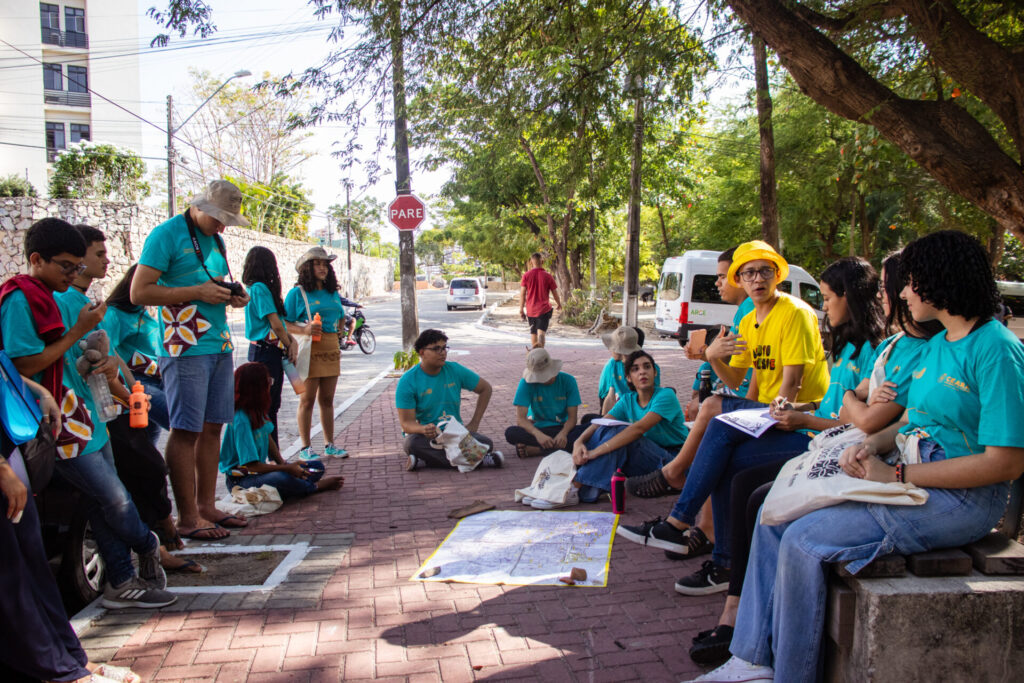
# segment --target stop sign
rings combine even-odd
[[[414,195],[410,194],[397,196],[388,207],[388,217],[390,222],[400,230],[414,230],[422,223],[425,217],[425,203]]]

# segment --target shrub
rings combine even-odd
[[[594,322],[602,310],[606,307],[606,303],[598,299],[591,301],[583,290],[577,289],[572,291],[563,306],[560,322],[570,325],[589,328]]]
[[[38,196],[35,188],[28,180],[15,174],[11,174],[0,178],[0,197],[34,197]]]
[[[54,163],[54,173],[50,180],[50,195],[55,198],[65,198],[111,200],[133,202],[148,196],[150,187],[141,180],[145,172],[145,165],[140,156],[134,152],[110,144],[84,140],[73,144],[59,153]]]

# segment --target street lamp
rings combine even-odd
[[[176,128],[173,124],[173,116],[172,95],[167,95],[167,192],[168,218],[175,216],[177,212],[176,205],[176,191],[174,169],[174,135],[180,131],[192,118],[230,82],[234,79],[250,76],[251,72],[247,70],[239,70],[227,79],[208,97]]]

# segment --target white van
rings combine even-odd
[[[691,330],[704,329],[721,325],[731,325],[738,306],[727,304],[721,300],[716,286],[718,258],[721,252],[706,250],[690,250],[680,256],[667,258],[663,264],[657,294],[655,314],[655,328],[661,337],[671,337],[679,340],[680,345],[684,345]],[[788,278],[779,285],[778,289],[798,296],[814,309],[820,321],[824,316],[822,309],[823,299],[817,283],[807,272],[798,266],[790,264]]]

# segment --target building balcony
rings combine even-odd
[[[43,44],[54,45],[62,47],[85,48],[89,48],[88,37],[86,33],[64,31],[45,27],[41,27],[41,41]]]
[[[44,90],[44,104],[49,105],[83,107],[91,107],[91,94],[87,92],[83,93],[58,90],[47,90]]]

